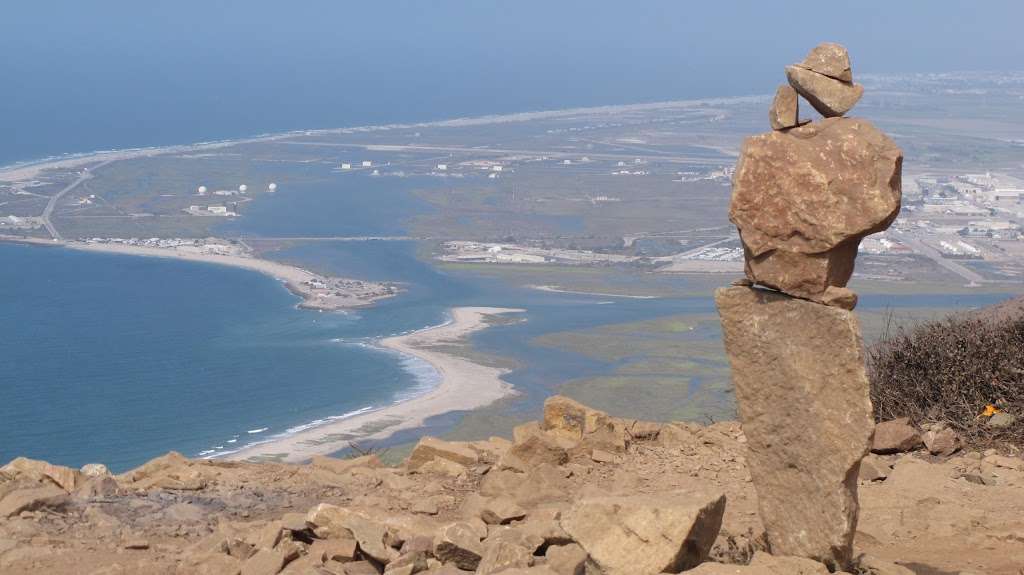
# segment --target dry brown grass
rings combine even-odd
[[[960,315],[938,321],[925,323],[910,329],[887,329],[880,341],[868,349],[868,363],[875,417],[880,421],[904,416],[919,424],[927,422],[945,422],[955,429],[971,444],[986,444],[995,441],[1008,441],[1020,445],[1024,444],[1024,318],[1000,318]],[[989,403],[1018,417],[1016,423],[1008,428],[996,429],[987,426],[987,418],[978,417]]]

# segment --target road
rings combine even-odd
[[[91,171],[87,168],[83,169],[81,175],[72,183],[52,196],[49,200],[41,216],[44,225],[54,240],[61,241],[64,239],[51,221],[51,216],[55,208],[58,201],[66,194],[87,180],[94,177],[94,171],[110,163],[112,161],[107,161],[96,165]]]
[[[325,236],[303,237],[297,236],[283,237],[261,236],[252,237],[248,236],[240,236],[234,239],[243,242],[274,241],[332,241],[349,242],[372,241],[411,241],[426,240],[431,238],[423,238],[407,236]]]
[[[910,238],[902,237],[899,239],[911,247],[914,251],[923,255],[931,259],[938,265],[962,277],[971,284],[981,284],[987,281],[984,277],[956,261],[944,258],[938,250],[915,238]]]
[[[365,144],[314,141],[283,141],[282,144],[317,147],[336,147],[360,149],[371,151],[408,152],[444,152],[454,154],[504,156],[513,155],[547,157],[554,159],[577,159],[584,154],[591,159],[616,160],[631,160],[638,158],[650,161],[658,161],[674,163],[704,165],[721,162],[725,159],[675,155],[669,152],[658,154],[622,154],[593,152],[544,150],[501,149],[497,148],[426,145],[396,145],[379,143]]]

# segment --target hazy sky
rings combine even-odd
[[[770,92],[783,78],[782,68],[822,40],[847,44],[857,72],[1024,69],[1024,41],[1020,41],[1024,1],[872,1],[626,2],[545,0],[417,2],[269,1],[82,1],[6,0],[0,13],[0,116],[6,141],[0,145],[0,161],[95,148],[182,142],[278,130],[438,118],[481,113]]]

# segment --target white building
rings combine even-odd
[[[362,161],[361,164],[362,167],[372,167],[372,162],[370,161]]]
[[[436,169],[439,171],[447,171],[448,167],[447,164],[437,164]]]
[[[342,163],[341,165],[341,169],[344,170],[350,170],[352,166],[351,165],[350,163]]]

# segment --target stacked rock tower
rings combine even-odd
[[[740,413],[748,443],[750,468],[769,542],[774,554],[806,556],[842,569],[850,563],[858,513],[856,485],[861,458],[868,452],[873,422],[859,323],[852,312],[858,298],[847,286],[862,237],[888,228],[900,210],[902,151],[867,120],[843,117],[862,96],[863,88],[854,82],[847,50],[838,44],[826,43],[815,47],[803,62],[785,67],[789,84],[778,88],[768,117],[773,131],[745,139],[734,177],[729,219],[737,226],[744,249],[746,280],[715,292]],[[799,94],[825,118],[812,122],[799,120]]]

